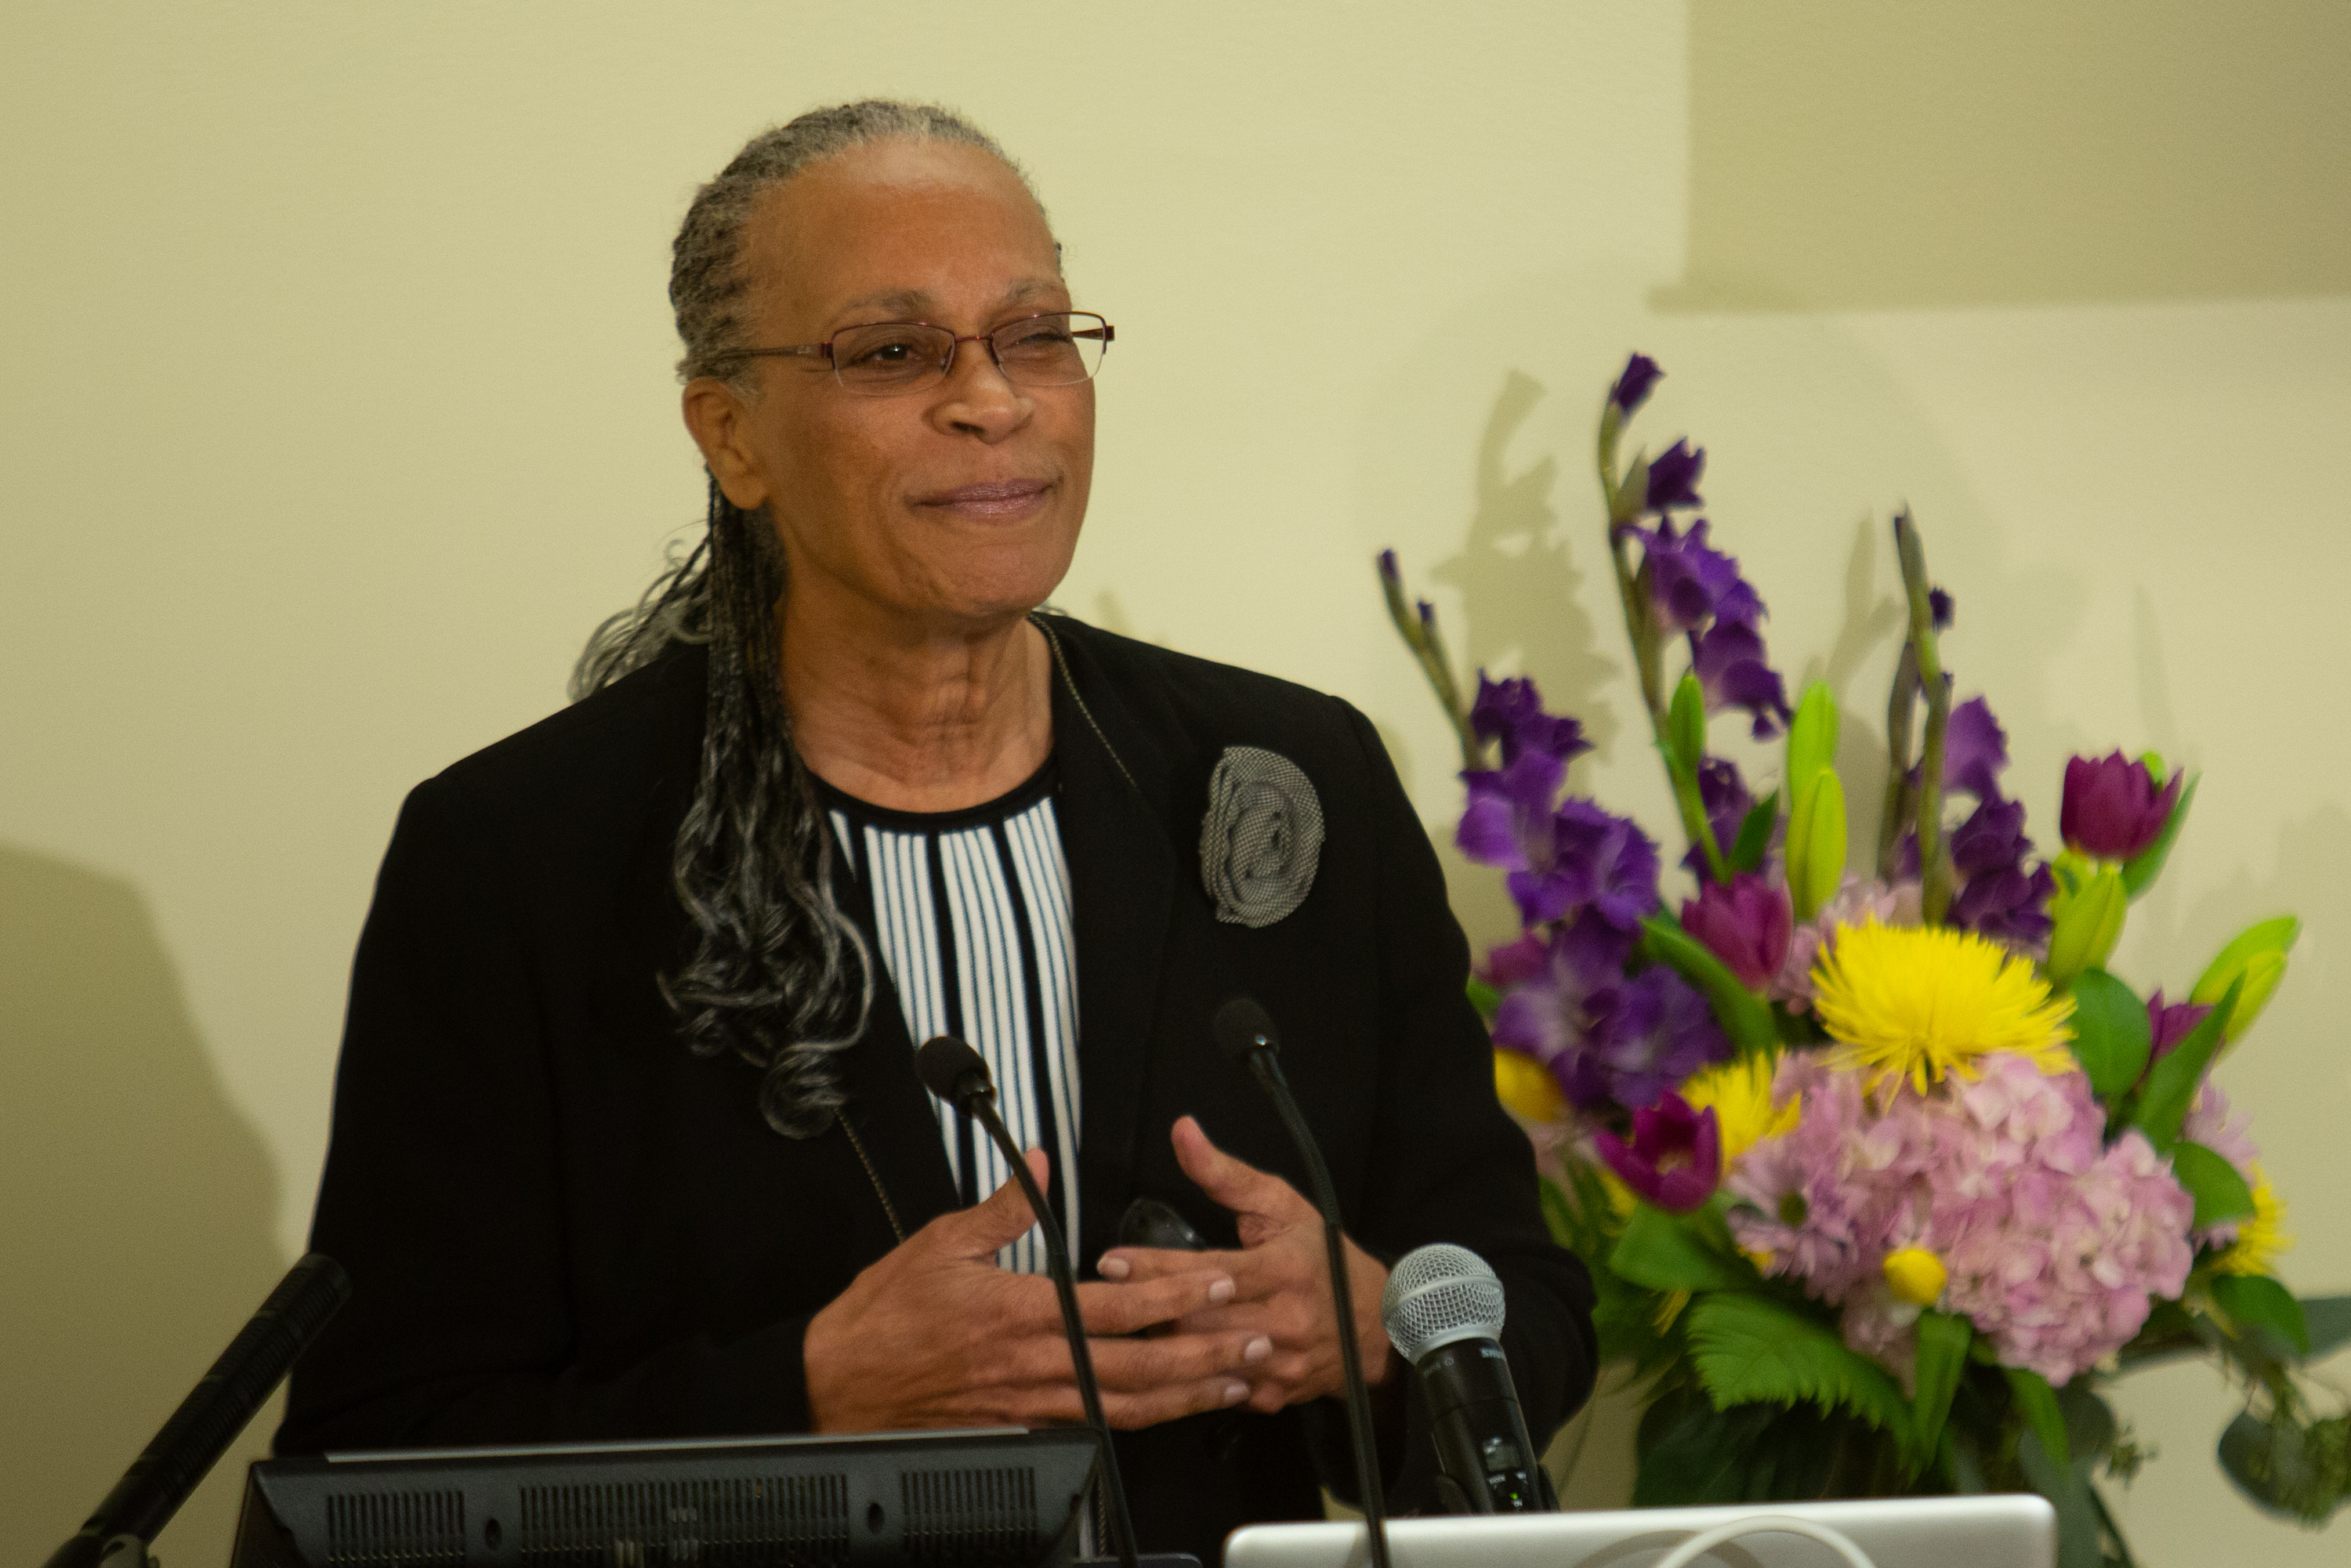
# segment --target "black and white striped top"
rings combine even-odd
[[[1052,1178],[1047,1194],[1074,1257],[1077,1249],[1075,1171],[1080,1105],[1076,981],[1069,878],[1053,806],[1054,768],[1051,760],[1015,791],[987,803],[951,813],[916,814],[873,807],[818,781],[827,808],[853,870],[872,897],[880,954],[900,998],[909,1035],[916,1045],[942,1032],[964,1039],[987,1061],[1009,1133],[1022,1147],[1043,1146],[1051,1156]],[[977,1203],[1011,1176],[989,1137],[967,1116],[933,1102],[950,1166],[965,1204]],[[1034,1229],[998,1253],[1003,1268],[1045,1273],[1044,1242]]]

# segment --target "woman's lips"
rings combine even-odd
[[[953,511],[958,515],[979,519],[1008,519],[1025,516],[1040,507],[1050,486],[1041,480],[1016,480],[969,485],[922,497],[919,505]]]

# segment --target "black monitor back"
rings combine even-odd
[[[974,1563],[1058,1568],[1091,1547],[1089,1496],[1098,1451],[1087,1429],[735,1439],[665,1444],[420,1450],[264,1461],[252,1466],[231,1568],[829,1568],[832,1565]]]

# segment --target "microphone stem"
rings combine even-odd
[[[1113,1549],[1123,1568],[1138,1568],[1137,1548],[1110,1427],[1103,1414],[1088,1341],[1076,1297],[1065,1238],[1025,1158],[987,1095],[980,1092],[965,1095],[962,1107],[982,1124],[1010,1166],[1043,1235],[1048,1260],[1087,1421],[1096,1434],[1111,1520]]]
[[[1315,1203],[1322,1215],[1343,1363],[1350,1429],[1360,1494],[1367,1527],[1372,1568],[1390,1568],[1381,1472],[1355,1322],[1340,1210],[1326,1165],[1271,1050],[1259,1049],[1248,1052],[1250,1068],[1273,1102],[1288,1133],[1306,1166]]]

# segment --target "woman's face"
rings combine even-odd
[[[962,342],[942,383],[898,396],[863,397],[845,389],[821,358],[753,360],[759,394],[747,403],[716,381],[697,381],[686,390],[686,417],[730,500],[747,509],[768,504],[789,555],[795,601],[806,593],[845,594],[863,611],[923,630],[979,630],[1023,613],[1047,599],[1068,569],[1088,500],[1093,445],[1094,389],[1090,382],[1051,388],[1013,384],[998,369],[985,342]],[[1072,308],[1042,213],[1015,175],[993,157],[967,146],[905,140],[869,146],[811,166],[766,195],[746,226],[747,347],[779,347],[824,341],[845,328],[880,321],[924,320],[970,336],[1028,315]]]

